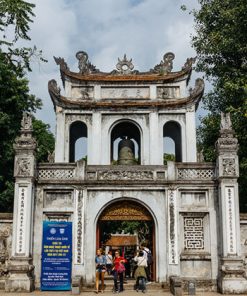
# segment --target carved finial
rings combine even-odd
[[[83,51],[80,51],[76,53],[76,58],[77,58],[79,62],[78,63],[78,67],[80,71],[80,73],[83,73],[87,71],[88,53],[87,55],[87,53]]]
[[[21,123],[21,131],[33,130],[32,129],[32,118],[30,114],[26,112],[23,112],[23,115]]]
[[[200,78],[197,78],[195,82],[195,86],[192,90],[192,88],[189,89],[190,95],[190,97],[194,97],[198,95],[203,93],[205,85],[204,82],[204,80]]]
[[[217,150],[219,154],[231,152],[232,153],[237,153],[238,147],[238,141],[236,137],[235,139],[235,133],[232,127],[231,116],[230,118],[230,113],[226,113],[226,114],[222,112],[221,114],[220,131],[220,136],[217,141],[216,144]]]
[[[15,139],[14,148],[14,149],[18,150],[17,149],[29,148],[34,149],[36,148],[36,141],[32,136],[32,130],[33,132],[32,123],[32,117],[30,113],[24,112],[23,115],[22,122],[21,120],[21,125],[20,136]]]
[[[76,57],[78,60],[78,64],[79,72],[83,74],[89,74],[95,72],[99,72],[99,70],[92,64],[88,61],[88,55],[87,53],[83,51],[80,51],[76,53]]]
[[[196,59],[196,57],[192,58],[191,56],[191,58],[187,58],[187,59],[183,67],[182,66],[182,70],[186,70],[191,69],[193,64],[195,63]]]
[[[232,124],[231,120],[230,113],[225,113],[221,112],[221,125],[220,123],[221,130],[232,130]]]
[[[48,155],[47,159],[49,163],[54,163],[55,161],[55,151],[52,152],[48,151]]]
[[[118,63],[116,64],[116,68],[119,74],[131,74],[133,69],[134,69],[134,66],[132,62],[132,59],[128,60],[126,56],[126,54],[124,54],[124,56],[122,60],[121,61],[119,57],[118,59]]]
[[[61,90],[60,87],[58,87],[56,80],[53,79],[49,81],[48,84],[48,90],[51,94],[52,93],[57,96],[61,96],[60,95]]]
[[[64,59],[65,58],[57,57],[54,56],[54,61],[55,59],[56,64],[60,66],[60,70],[69,70],[69,68],[67,64]]]
[[[162,74],[166,74],[170,72],[173,68],[173,61],[175,57],[175,54],[171,52],[167,52],[163,57],[163,60],[157,65],[152,69],[149,71],[156,73]]]

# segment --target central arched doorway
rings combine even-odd
[[[113,251],[117,249],[120,250],[123,255],[129,258],[134,255],[134,252],[142,245],[146,245],[151,250],[153,261],[150,268],[151,277],[152,281],[156,279],[156,263],[155,256],[156,258],[155,245],[155,225],[153,217],[147,208],[138,202],[131,200],[119,200],[112,203],[106,207],[98,218],[97,227],[96,248],[102,248],[108,251],[109,249]]]

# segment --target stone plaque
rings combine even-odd
[[[56,208],[69,207],[73,207],[73,199],[72,192],[70,191],[62,191],[64,192],[59,191],[55,191],[55,192],[50,191],[45,193],[44,203],[44,207],[49,208]]]
[[[234,187],[227,186],[226,188],[225,186],[225,190],[226,210],[226,224],[227,244],[227,253],[230,254],[236,254],[236,229],[235,214],[235,210],[234,191]]]
[[[16,253],[19,254],[23,254],[25,253],[26,245],[26,231],[27,215],[26,211],[27,203],[27,189],[29,189],[25,186],[19,186],[18,191],[18,200],[17,219],[17,230],[16,239],[17,237],[16,246]]]
[[[101,98],[104,99],[148,99],[150,98],[150,94],[149,87],[117,87],[119,88],[113,87],[102,87],[101,90]]]

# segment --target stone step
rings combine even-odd
[[[160,283],[152,282],[146,286],[148,291],[161,291],[166,292],[170,291],[169,287],[167,283]],[[129,291],[134,290],[135,280],[133,279],[128,279],[128,280],[124,282],[124,290]],[[105,291],[112,291],[114,286],[113,279],[114,278],[107,277],[105,280]],[[95,290],[95,286],[93,285],[87,285],[89,286],[84,286],[82,290],[86,292],[94,291]]]

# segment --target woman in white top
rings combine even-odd
[[[134,276],[136,280],[136,288],[137,292],[140,288],[142,291],[143,292],[145,292],[146,288],[146,281],[147,277],[145,269],[148,265],[147,263],[147,259],[144,256],[144,252],[142,251],[140,251],[138,256],[135,257],[134,260],[135,261],[137,262],[137,268],[135,272]],[[141,287],[140,287],[139,280],[141,280]]]

